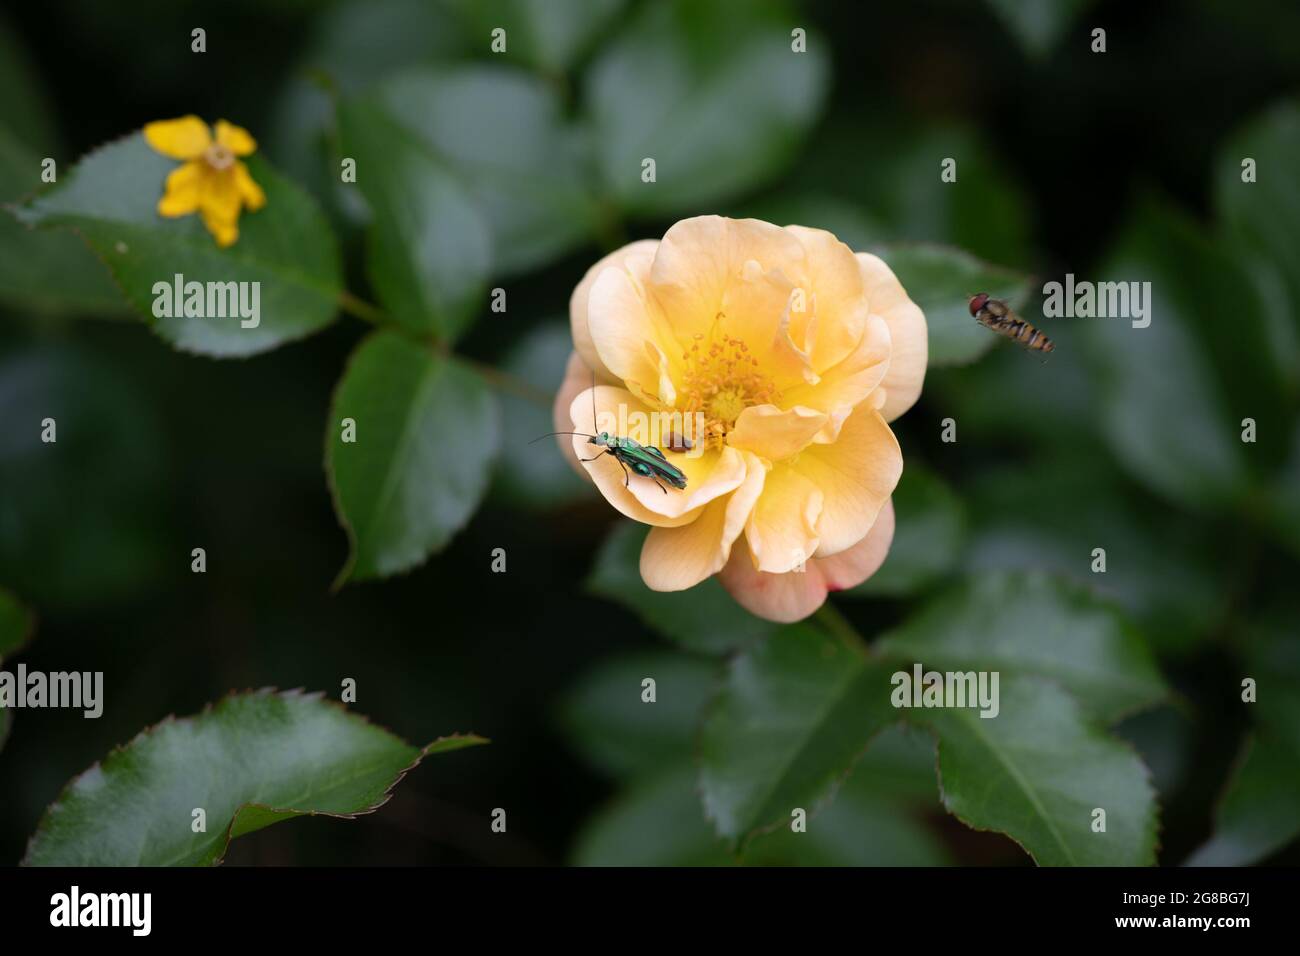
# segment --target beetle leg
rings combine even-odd
[[[625,488],[630,488],[630,473],[621,458],[615,456],[620,465],[625,472]]]
[[[656,485],[660,487],[661,491],[667,495],[667,489],[659,482],[657,478],[652,478],[652,479]]]
[[[598,459],[602,457],[607,454],[611,454],[608,450],[600,454],[589,459],[585,459],[579,458],[578,460],[582,462],[590,462]]]

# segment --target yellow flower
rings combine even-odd
[[[685,490],[663,490],[646,477],[631,476],[608,454],[582,465],[605,497],[621,513],[652,526],[641,554],[641,574],[649,587],[663,591],[687,589],[714,574],[749,611],[779,622],[805,618],[824,602],[827,592],[854,586],[879,569],[893,538],[894,516],[890,498],[902,471],[901,450],[888,424],[920,396],[927,359],[926,319],[882,259],[851,250],[826,231],[710,216],[678,221],[660,241],[633,242],[597,263],[580,282],[570,302],[575,351],[556,402],[556,430],[592,431],[593,403],[603,429],[665,449],[667,459],[688,476]],[[661,433],[636,433],[639,424],[676,412],[703,426],[692,451],[673,453]],[[597,449],[574,437],[570,449],[578,458],[593,458]]]
[[[265,193],[253,180],[245,164],[237,158],[253,154],[257,144],[246,130],[222,120],[217,121],[213,135],[200,117],[189,115],[177,119],[151,122],[144,127],[145,140],[160,154],[186,162],[168,175],[164,194],[156,207],[160,215],[173,218],[199,212],[206,227],[221,247],[229,247],[239,238],[238,221],[242,206],[253,212],[266,204]]]

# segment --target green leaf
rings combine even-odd
[[[513,506],[535,509],[551,508],[583,498],[590,493],[590,484],[578,476],[563,455],[551,443],[528,444],[555,428],[550,411],[519,396],[503,392],[501,396],[503,428],[503,447],[518,452],[501,458],[494,480],[494,491]],[[554,321],[531,330],[516,343],[501,364],[502,370],[544,392],[555,392],[564,378],[567,361],[574,348],[567,322]]]
[[[598,554],[586,587],[591,594],[610,599],[634,611],[649,628],[684,648],[703,654],[722,654],[754,643],[777,630],[777,625],[753,616],[739,606],[714,577],[684,592],[660,592],[649,590],[640,577],[639,556],[648,529],[635,523],[622,522],[610,535]]]
[[[74,227],[107,265],[132,306],[159,335],[179,350],[219,357],[247,356],[317,332],[334,320],[341,283],[338,249],[325,218],[305,191],[279,176],[258,155],[248,158],[249,173],[266,193],[267,203],[261,211],[240,215],[240,238],[232,247],[221,249],[196,215],[166,220],[155,211],[168,174],[179,164],[155,152],[138,132],[89,153],[55,185],[17,207],[17,216],[29,225]],[[171,284],[179,273],[187,283],[259,282],[259,324],[245,328],[238,314],[225,318],[154,317],[155,283]]]
[[[969,827],[1006,833],[1040,865],[1150,865],[1155,862],[1157,818],[1155,796],[1146,767],[1131,749],[1092,726],[1072,698],[1058,687],[1037,678],[1013,677],[1000,681],[1000,711],[990,720],[971,707],[913,711],[915,720],[932,726],[939,735],[939,777],[944,806]],[[1106,832],[1093,831],[1094,809],[1105,810]]]
[[[756,832],[789,822],[793,808],[802,808],[810,814],[828,799],[875,734],[899,719],[899,712],[890,705],[889,668],[831,638],[817,628],[804,625],[783,628],[767,640],[731,661],[725,684],[707,712],[700,739],[700,788],[707,816],[714,821],[719,834],[740,845]]]
[[[1215,179],[1216,207],[1249,267],[1277,269],[1288,301],[1266,309],[1264,315],[1273,344],[1268,354],[1286,365],[1286,371],[1294,378],[1300,371],[1300,221],[1300,196],[1295,187],[1295,170],[1300,167],[1300,101],[1292,99],[1280,103],[1249,122],[1221,148],[1216,164]],[[1243,161],[1249,158],[1255,162],[1255,182],[1243,182]]]
[[[1108,722],[1159,701],[1169,692],[1142,637],[1117,608],[1083,588],[1040,573],[985,573],[944,593],[878,641],[874,650],[897,662],[920,663],[926,670],[955,671],[998,671],[1005,678],[1017,675],[1036,675],[1051,678],[1073,693],[1090,713]]]
[[[829,81],[829,59],[823,39],[808,34],[806,52],[792,51],[792,21],[763,4],[746,5],[743,16],[726,0],[673,0],[645,5],[624,33],[608,44],[587,73],[586,90],[601,173],[618,206],[637,215],[654,216],[692,211],[763,184],[787,163],[820,114]],[[642,182],[642,163],[647,157],[656,160],[656,182]]]
[[[529,74],[505,67],[468,66],[433,70],[413,70],[387,80],[375,91],[374,99],[434,164],[445,167],[465,188],[486,219],[492,238],[492,263],[494,274],[512,275],[547,263],[584,242],[595,230],[598,212],[590,191],[586,143],[564,118],[562,102],[554,87]]]
[[[379,809],[399,781],[427,755],[488,742],[472,734],[442,738],[423,748],[414,747],[318,694],[262,691],[229,696],[196,717],[166,720],[145,731],[73,780],[42,817],[23,862],[33,866],[134,866],[211,865],[222,861],[231,839],[299,815],[321,815],[350,818]],[[204,809],[208,832],[193,832],[194,809]]]
[[[1016,37],[1024,49],[1034,57],[1041,59],[1047,56],[1079,17],[1083,10],[1092,5],[1092,0],[989,0],[990,4]]]
[[[1015,309],[1023,309],[1032,289],[1026,277],[986,263],[958,249],[918,244],[899,244],[874,250],[894,272],[911,298],[924,311],[928,330],[930,366],[970,363],[978,358],[999,341],[999,337],[976,322],[969,312],[969,297],[981,291],[1006,301]]]
[[[845,592],[844,597],[903,596],[926,589],[953,567],[964,544],[966,518],[962,503],[945,482],[921,464],[908,462],[892,498],[896,517],[894,538],[885,562],[877,572],[861,584]]]
[[[692,749],[692,739],[705,703],[717,681],[716,663],[678,653],[660,651],[620,656],[603,662],[587,672],[565,696],[560,716],[568,737],[590,765],[616,778],[649,773],[673,762],[688,762]],[[644,702],[642,681],[647,678],[655,680],[655,701]]]
[[[1161,496],[1193,508],[1224,507],[1242,499],[1252,482],[1252,472],[1263,472],[1279,464],[1286,451],[1283,441],[1244,445],[1240,438],[1243,418],[1255,418],[1260,435],[1286,435],[1285,403],[1278,370],[1265,359],[1270,353],[1260,299],[1248,276],[1224,246],[1206,235],[1199,225],[1149,199],[1140,205],[1100,272],[1104,280],[1150,282],[1149,327],[1137,328],[1126,318],[1078,319],[1099,383],[1098,396],[1103,432],[1115,455],[1129,472]]]
[[[503,55],[511,59],[518,59],[552,73],[559,73],[568,68],[596,36],[625,5],[625,0],[454,0],[454,6],[472,21],[483,52],[491,48],[493,30],[499,28],[505,31],[507,43]]]
[[[335,393],[326,435],[326,468],[337,514],[348,533],[352,551],[335,584],[391,575],[410,569],[441,548],[468,522],[485,494],[501,438],[495,399],[481,378],[457,362],[396,334],[379,331],[366,338],[353,354]],[[344,442],[344,419],[355,421],[355,442]]]
[[[395,321],[418,335],[435,335],[447,341],[459,337],[486,303],[486,286],[491,257],[491,239],[488,226],[468,192],[451,171],[376,104],[355,99],[339,105],[340,150],[357,164],[357,184],[370,207],[372,220],[368,234],[367,269],[377,297]]]
[[[35,615],[6,589],[0,587],[0,663],[10,657],[24,647],[30,639],[35,625]]]

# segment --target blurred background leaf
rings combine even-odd
[[[889,265],[912,299],[924,311],[928,331],[930,367],[972,362],[999,342],[998,338],[976,322],[969,310],[969,299],[979,291],[1006,301],[1014,308],[1021,308],[1029,295],[1029,283],[1026,277],[985,263],[958,249],[921,245],[897,245],[872,249]]]
[[[1189,865],[1232,866],[1260,862],[1300,837],[1300,645],[1295,638],[1294,607],[1276,620],[1257,620],[1244,651],[1243,667],[1223,674],[1224,691],[1240,702],[1246,693],[1242,685],[1247,678],[1255,682],[1254,701],[1243,705],[1253,718],[1254,728],[1244,739],[1233,770],[1216,809],[1214,830],[1209,840],[1187,861]]]
[[[618,779],[652,774],[691,753],[700,714],[718,679],[718,664],[714,661],[672,651],[663,651],[610,658],[589,669],[566,694],[560,717],[569,740],[590,765]],[[646,702],[643,680],[653,679],[656,699]]]
[[[600,52],[587,75],[585,87],[600,171],[618,206],[638,216],[694,212],[700,204],[728,199],[761,183],[791,161],[799,142],[817,119],[826,92],[829,64],[819,37],[809,34],[806,52],[793,52],[791,31],[800,26],[773,3],[737,3],[733,0],[673,0],[643,6],[626,29]],[[642,161],[655,159],[656,182],[642,182]]]
[[[576,59],[626,5],[625,0],[452,0],[453,4],[476,29],[476,35],[483,49],[490,48],[492,30],[505,30],[507,40],[505,54],[512,59],[519,59],[551,75],[557,75],[571,67]]]
[[[816,148],[793,174],[799,185],[824,191],[882,224],[890,241],[948,244],[988,261],[1024,268],[1032,261],[1029,209],[1023,186],[1010,175],[989,145],[991,130],[982,131],[943,119],[923,123],[875,108],[854,110],[852,121],[840,114],[819,131]],[[956,160],[956,182],[941,181],[944,160]]]
[[[597,208],[588,191],[586,143],[563,117],[561,100],[553,87],[526,72],[498,66],[468,66],[407,72],[385,81],[375,92],[375,99],[423,149],[462,183],[477,203],[491,227],[494,274],[509,275],[545,264],[588,238],[596,227]]]
[[[489,228],[468,191],[441,160],[374,101],[357,99],[340,105],[339,115],[341,162],[355,161],[358,188],[368,203],[372,218],[368,232],[367,273],[379,301],[393,320],[412,333],[452,341],[461,335],[485,304],[492,250]]]
[[[31,611],[26,607],[9,591],[0,587],[0,662],[12,656],[25,645],[30,638],[35,625],[35,618]]]
[[[7,211],[0,211],[0,301],[17,308],[48,314],[120,315],[128,309],[105,269],[77,237],[64,234],[35,234],[14,221]],[[55,160],[55,173],[71,169],[71,159],[58,145],[49,103],[32,70],[26,54],[4,22],[0,20],[0,185],[0,203],[16,202],[41,187],[42,162],[46,157]]]
[[[892,497],[895,513],[895,535],[885,562],[877,572],[861,584],[844,592],[844,597],[909,596],[925,590],[952,569],[962,550],[966,533],[965,506],[948,484],[919,461],[908,461]]]
[[[157,503],[169,477],[169,456],[160,436],[157,417],[147,398],[123,371],[87,352],[73,347],[50,344],[10,350],[0,361],[0,404],[10,425],[0,435],[0,578],[43,610],[93,607],[108,600],[139,597],[172,547],[167,512]],[[45,419],[53,419],[55,442],[42,442]]]
[[[1271,280],[1266,271],[1275,269],[1285,290],[1285,300],[1270,302],[1261,317],[1269,336],[1269,355],[1282,364],[1293,402],[1300,384],[1300,197],[1295,188],[1294,170],[1300,167],[1300,103],[1293,99],[1280,103],[1248,121],[1219,151],[1215,173],[1215,205],[1233,243],[1241,249],[1243,263],[1267,286]],[[1245,161],[1254,161],[1253,182],[1243,182]]]
[[[1247,445],[1241,443],[1242,419],[1255,418],[1262,434],[1286,434],[1285,404],[1279,368],[1269,348],[1260,302],[1247,276],[1219,243],[1201,227],[1157,201],[1148,198],[1139,205],[1101,270],[1106,280],[1150,282],[1150,327],[1135,327],[1125,318],[1085,319],[1083,328],[1101,388],[1098,393],[1104,433],[1115,455],[1132,474],[1155,491],[1191,508],[1230,507],[1245,501],[1253,476],[1265,470],[1269,458],[1279,462],[1280,443]]]
[[[752,645],[777,631],[778,625],[758,618],[741,609],[714,577],[684,592],[655,592],[646,586],[639,572],[640,551],[648,530],[645,526],[622,521],[609,536],[598,554],[586,587],[591,594],[617,602],[631,609],[657,634],[686,649],[703,654],[719,654]]]
[[[504,393],[500,396],[503,432],[502,447],[508,451],[500,459],[493,487],[500,499],[515,507],[532,510],[550,508],[589,498],[594,493],[588,481],[579,477],[550,440],[529,444],[553,430],[554,424],[549,410],[518,395]],[[556,321],[534,328],[518,339],[501,364],[503,370],[545,394],[553,391],[562,380],[573,345],[567,322]]]
[[[1037,58],[1045,57],[1077,20],[1083,11],[1094,5],[1093,0],[988,0],[1028,53]]]

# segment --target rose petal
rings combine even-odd
[[[556,432],[565,432],[574,430],[574,423],[571,419],[570,410],[577,396],[585,390],[593,386],[593,377],[590,369],[576,351],[570,354],[564,376],[553,404],[553,427]],[[586,468],[581,465],[574,453],[571,436],[557,434],[555,438],[562,455],[574,470],[585,479],[590,478]]]
[[[869,531],[886,500],[892,495],[902,471],[901,450],[894,435],[879,413],[864,403],[846,419],[834,444],[812,444],[789,464],[823,491],[824,503],[818,529],[821,541],[816,556],[823,557],[842,551],[856,543]]]
[[[856,257],[860,265],[871,312],[882,317],[889,327],[892,341],[892,350],[889,367],[882,384],[888,394],[882,413],[886,421],[893,421],[914,404],[922,390],[928,359],[928,332],[923,312],[910,299],[895,275],[881,259],[868,253],[858,253]]]
[[[805,564],[819,546],[818,521],[823,508],[824,496],[822,490],[790,466],[776,464],[768,474],[762,495],[751,513],[745,529],[750,552],[755,567],[762,572],[784,573]]]
[[[824,373],[816,383],[787,389],[782,394],[783,403],[797,403],[825,412],[827,420],[814,439],[823,444],[835,441],[847,417],[875,391],[886,376],[891,363],[891,334],[888,326],[881,317],[873,315],[868,318],[857,347],[846,359]]]
[[[729,311],[727,300],[729,290],[733,296],[760,295],[764,301],[786,302],[788,282],[770,274],[773,269],[785,271],[804,257],[803,248],[795,237],[779,227],[756,220],[734,220],[716,216],[702,216],[679,221],[669,229],[658,246],[646,285],[678,346],[689,348],[696,335],[708,336],[720,314],[725,315],[717,332],[738,338],[754,348],[773,335],[779,316],[766,309],[739,308],[739,300],[734,298]],[[755,284],[748,291],[742,288],[746,282]]]
[[[870,531],[856,544],[834,555],[822,558],[814,558],[812,562],[821,574],[828,591],[833,592],[855,587],[876,573],[885,561],[892,543],[895,530],[895,514],[891,498],[882,507]]]
[[[807,290],[809,311],[816,317],[815,335],[808,337],[803,344],[818,375],[845,360],[857,347],[862,337],[869,312],[861,270],[851,249],[828,231],[790,225],[787,230],[797,238],[805,250],[802,273],[794,275],[794,282]]]
[[[719,578],[732,597],[747,610],[760,617],[782,623],[791,623],[808,617],[823,604],[829,591],[855,586],[877,571],[888,552],[894,529],[894,516],[891,502],[886,502],[871,530],[855,545],[834,557],[808,560],[804,571],[792,571],[782,574],[773,574],[757,571],[745,548],[733,548],[731,555]]]
[[[608,267],[625,268],[626,259],[638,259],[637,272],[647,269],[659,244],[657,240],[639,240],[626,245],[604,257],[589,269],[575,288],[570,300],[570,322],[575,348],[589,368],[595,369],[600,380],[606,384],[614,382],[614,377],[600,361],[590,333],[588,321],[588,305],[591,289],[599,275]]]
[[[745,455],[746,475],[741,485],[728,495],[713,499],[690,524],[672,528],[656,527],[651,529],[641,552],[640,571],[647,586],[656,591],[675,591],[692,587],[721,570],[726,563],[753,507],[764,487],[765,467],[755,456]]]
[[[727,436],[729,446],[752,452],[774,463],[802,451],[813,439],[828,421],[828,417],[824,412],[798,405],[785,410],[769,404],[748,407],[744,410]]]

